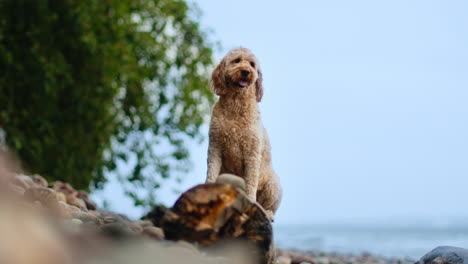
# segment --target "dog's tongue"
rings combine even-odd
[[[247,86],[248,82],[246,81],[241,80],[240,82],[239,80],[239,85],[243,86],[243,87]]]

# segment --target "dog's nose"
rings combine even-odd
[[[244,77],[248,76],[250,72],[247,70],[241,70],[241,73],[243,77]]]

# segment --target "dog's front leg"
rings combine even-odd
[[[207,168],[208,166],[206,183],[214,183],[219,175],[221,170],[222,161],[221,152],[221,148],[216,142],[216,141],[210,139],[208,151],[208,155]]]
[[[247,157],[245,161],[245,171],[246,193],[249,198],[255,201],[256,201],[256,197],[258,186],[259,181],[260,159],[260,155],[259,150],[255,149],[253,149],[253,150]]]

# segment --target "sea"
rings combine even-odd
[[[435,247],[444,245],[468,248],[468,222],[459,222],[455,223],[420,223],[404,224],[400,223],[396,224],[343,223],[323,224],[294,224],[284,225],[282,224],[274,225],[274,237],[276,246],[280,248],[290,249],[311,250],[315,250],[333,253],[350,254],[356,254],[367,253],[384,257],[411,258],[417,260]]]

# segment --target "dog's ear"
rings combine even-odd
[[[256,88],[256,98],[257,102],[260,102],[263,96],[263,80],[262,73],[260,69],[259,68],[257,72],[258,76],[255,84]]]
[[[226,93],[226,82],[225,69],[225,65],[226,63],[224,58],[213,71],[212,73],[211,84],[211,88],[214,92],[218,96],[222,95]]]

